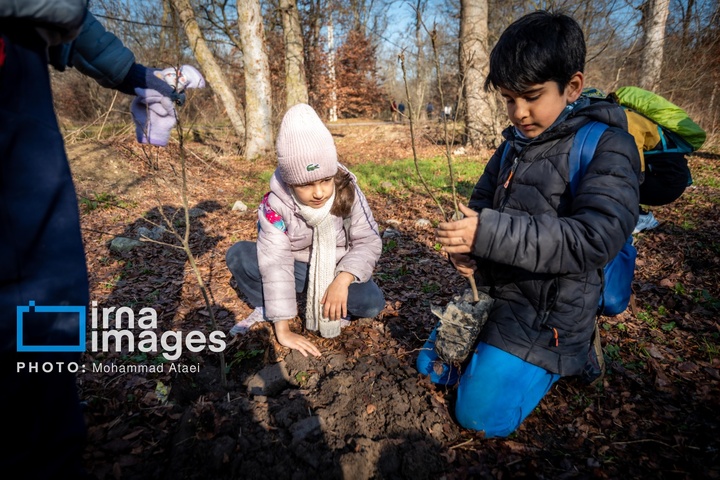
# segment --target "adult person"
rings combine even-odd
[[[153,71],[136,62],[134,54],[89,13],[86,0],[0,0],[0,222],[0,345],[2,394],[0,398],[0,410],[10,419],[5,432],[8,440],[0,451],[0,470],[24,479],[81,479],[87,477],[82,464],[85,430],[73,366],[80,362],[80,352],[47,352],[19,351],[18,336],[23,345],[39,346],[79,346],[79,312],[48,312],[40,314],[31,306],[81,307],[89,304],[88,278],[75,190],[53,104],[48,62],[60,71],[72,66],[106,86],[132,95],[141,89],[153,89],[177,102],[183,99],[170,86],[155,76]],[[31,370],[31,365],[52,367],[49,372]],[[18,323],[19,307],[28,309]]]

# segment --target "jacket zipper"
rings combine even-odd
[[[503,186],[506,190],[507,190],[516,170],[519,163],[519,157],[515,156],[513,160],[513,164],[512,164],[510,172]]]

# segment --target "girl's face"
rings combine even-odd
[[[582,92],[583,82],[583,73],[577,72],[562,92],[559,91],[558,83],[553,81],[532,85],[523,92],[515,92],[500,87],[500,93],[505,100],[509,118],[517,129],[527,138],[534,138],[538,136],[551,126],[563,111],[567,105],[577,100]]]
[[[334,177],[331,176],[317,181],[301,185],[291,185],[290,187],[299,201],[305,205],[317,209],[322,208],[334,193]]]

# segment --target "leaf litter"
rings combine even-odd
[[[415,371],[414,359],[438,320],[430,308],[447,304],[468,285],[435,248],[432,227],[416,224],[417,219],[437,220],[437,206],[418,192],[402,192],[402,197],[365,191],[381,230],[396,230],[380,260],[374,277],[386,295],[387,307],[378,318],[355,321],[336,339],[322,339],[308,332],[324,354],[318,359],[306,357],[277,345],[270,325],[260,323],[225,347],[229,384],[221,386],[217,353],[187,351],[175,362],[123,352],[85,353],[85,363],[166,365],[177,363],[198,369],[194,372],[130,373],[85,372],[78,378],[89,433],[85,462],[97,479],[223,479],[518,478],[720,478],[720,314],[720,244],[717,238],[718,213],[717,156],[709,154],[690,158],[697,184],[671,205],[652,208],[661,226],[637,235],[638,263],[634,285],[634,307],[615,317],[602,317],[600,332],[609,370],[600,385],[591,388],[573,379],[560,380],[516,432],[506,439],[484,439],[482,433],[461,429],[453,420],[454,389],[434,385]],[[152,307],[158,311],[158,330],[211,330],[207,309],[183,252],[151,241],[128,252],[113,253],[108,246],[114,236],[136,238],[139,227],[150,228],[179,212],[177,150],[152,150],[157,162],[144,161],[148,156],[129,138],[68,148],[80,197],[94,198],[97,193],[113,193],[116,204],[107,208],[81,204],[83,234],[91,284],[91,298],[101,305]],[[225,252],[235,241],[256,239],[255,208],[263,189],[251,191],[273,161],[247,162],[235,157],[231,145],[188,143],[189,196],[205,214],[192,220],[190,243],[210,292],[220,327],[226,331],[252,311],[239,296],[224,261]],[[360,126],[334,129],[342,161],[352,169],[354,163],[411,156],[400,125],[371,129],[378,141],[366,142]],[[93,153],[123,164],[125,185],[115,191],[80,169]],[[283,371],[264,395],[247,387],[264,369],[281,363]],[[421,156],[441,155],[438,145],[421,144]],[[237,199],[251,207],[245,214],[230,209]],[[300,332],[303,324],[295,318],[291,328]],[[476,152],[479,162],[489,157],[487,152]]]

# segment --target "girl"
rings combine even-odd
[[[316,356],[321,352],[310,340],[289,330],[289,320],[297,315],[296,293],[306,292],[305,328],[319,332],[325,338],[337,337],[349,317],[376,317],[386,305],[383,294],[371,277],[382,250],[382,241],[367,201],[357,185],[355,176],[338,163],[336,149],[330,133],[310,105],[298,104],[289,109],[282,120],[277,140],[278,167],[270,181],[270,192],[264,196],[258,210],[258,242],[240,241],[227,251],[226,260],[239,288],[256,311],[233,327],[229,334],[245,333],[252,324],[265,319],[273,322],[277,340],[283,346]]]

